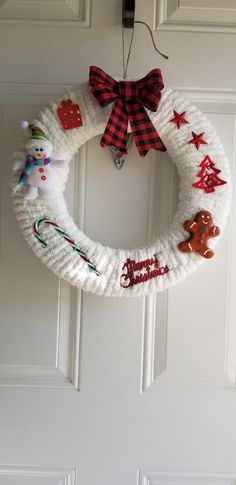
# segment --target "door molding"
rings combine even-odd
[[[68,469],[70,468],[58,468],[42,467],[22,466],[0,465],[0,479],[5,477],[7,478],[11,477],[32,478],[32,479],[37,478],[37,484],[38,480],[42,479],[42,485],[45,483],[45,479],[48,479],[47,482],[49,485],[51,479],[53,485],[58,477],[58,485],[76,485],[77,481],[77,472],[76,468]]]
[[[186,485],[236,485],[236,474],[222,473],[197,473],[175,472],[160,472],[138,471],[138,485],[182,485],[186,482]]]
[[[212,6],[212,0],[205,1],[205,6],[199,6],[197,0],[195,1],[196,5],[184,6],[177,0],[154,0],[154,29],[170,31],[200,32],[231,33],[236,33],[236,8],[232,10],[230,1],[224,0],[224,6],[219,9]],[[210,13],[210,19],[206,23],[205,18],[209,19],[209,11]]]
[[[6,0],[0,2],[0,25],[8,26],[41,27],[64,27],[89,28],[91,27],[91,0],[67,0],[55,2],[47,2],[39,0],[36,2],[31,2],[24,0]]]

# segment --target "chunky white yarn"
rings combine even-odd
[[[27,200],[22,197],[22,193],[14,191],[19,175],[14,173],[12,194],[14,209],[22,232],[26,240],[36,254],[53,272],[73,285],[93,293],[109,296],[138,296],[163,290],[176,284],[194,271],[203,263],[204,259],[197,254],[187,254],[179,251],[178,243],[186,239],[187,234],[183,227],[183,222],[187,219],[191,219],[201,210],[207,210],[212,213],[214,223],[223,231],[229,210],[231,190],[229,165],[222,145],[215,131],[205,116],[194,105],[180,97],[178,93],[169,88],[164,88],[161,100],[157,113],[148,113],[159,133],[173,161],[177,167],[180,178],[180,188],[178,209],[171,226],[167,232],[150,246],[132,250],[114,249],[102,245],[91,240],[78,228],[68,213],[63,193],[68,176],[68,166],[58,172],[58,187],[56,197],[52,199],[38,198],[34,200]],[[84,83],[66,94],[62,99],[70,99],[80,105],[84,125],[77,129],[64,131],[57,114],[57,109],[60,103],[51,102],[50,106],[44,109],[34,123],[41,127],[53,144],[55,159],[70,160],[80,146],[96,135],[103,133],[111,110],[110,106],[103,110],[90,92],[88,84]],[[162,276],[140,283],[128,288],[121,287],[120,280],[123,265],[128,258],[139,262],[151,258],[156,253],[160,266],[168,264],[169,272]],[[49,245],[44,249],[35,238],[32,227],[37,219],[46,216],[61,226],[85,251],[87,256],[100,272],[100,277],[88,270],[87,266],[74,250],[52,229],[45,230],[45,238]],[[210,156],[221,171],[221,177],[228,182],[210,195],[191,186],[193,182],[198,180],[199,165],[206,155]],[[179,131],[174,124],[169,122],[175,109],[179,113],[186,111],[189,124],[184,124]],[[207,137],[207,145],[202,145],[198,152],[194,145],[185,143],[192,138],[192,131],[199,133],[204,132]],[[210,240],[213,248],[219,238]],[[25,158],[24,151],[16,155]]]

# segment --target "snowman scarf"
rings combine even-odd
[[[26,183],[33,170],[35,166],[44,166],[50,163],[52,160],[51,158],[39,159],[33,156],[29,155],[28,155],[26,159],[26,163],[24,168],[22,172],[19,180],[18,185],[22,185]]]

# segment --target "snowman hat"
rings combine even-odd
[[[34,124],[30,124],[26,121],[22,121],[21,123],[21,127],[24,129],[30,128],[28,129],[31,130],[31,140],[40,140],[49,141],[49,140],[41,128]]]

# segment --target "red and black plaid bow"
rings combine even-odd
[[[92,87],[91,91],[98,101],[101,106],[104,107],[113,102],[115,102],[112,112],[101,140],[101,146],[106,147],[111,145],[117,147],[122,153],[127,153],[127,137],[128,121],[130,123],[136,145],[141,157],[144,157],[151,148],[162,151],[167,151],[145,109],[146,108],[152,111],[156,111],[160,102],[161,92],[164,86],[161,71],[158,69],[154,69],[143,78],[135,82],[131,81],[116,81],[102,70],[95,66],[91,66],[90,69],[89,83]]]

